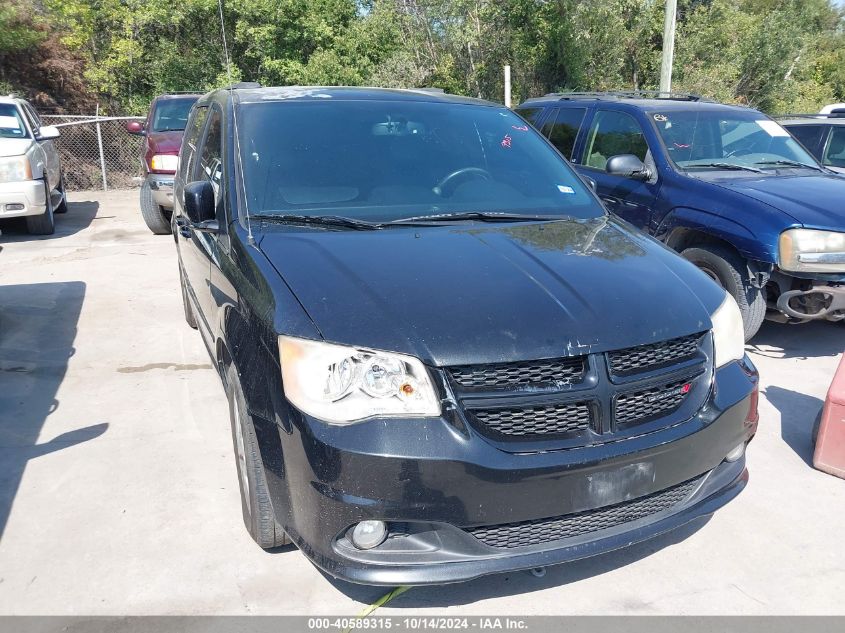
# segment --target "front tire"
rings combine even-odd
[[[766,299],[762,290],[751,285],[746,263],[736,252],[722,246],[709,245],[685,249],[680,255],[696,265],[734,297],[742,315],[746,342],[750,340],[759,330],[765,317],[766,309]]]
[[[226,380],[233,440],[242,504],[243,519],[249,533],[260,547],[268,549],[289,544],[290,540],[277,521],[268,489],[255,431],[250,420],[234,366],[230,364],[226,371]]]
[[[55,223],[54,212],[48,183],[45,178],[44,184],[46,201],[46,208],[44,213],[36,216],[26,216],[27,230],[29,234],[38,235],[50,235],[54,233],[55,229]]]
[[[157,204],[153,198],[151,189],[149,184],[146,180],[142,186],[140,192],[140,205],[143,219],[151,232],[158,235],[171,234],[171,226],[170,219],[161,206]]]

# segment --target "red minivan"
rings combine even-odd
[[[182,140],[190,109],[201,95],[192,93],[172,93],[158,96],[153,100],[145,122],[133,121],[126,124],[126,128],[129,133],[144,137],[143,151],[144,181],[140,191],[140,203],[143,219],[151,231],[156,234],[169,234],[173,203],[173,181]]]

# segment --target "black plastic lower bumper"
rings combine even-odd
[[[268,421],[254,418],[277,519],[304,554],[328,574],[352,582],[380,585],[447,583],[471,579],[482,575],[566,562],[617,549],[653,537],[711,513],[737,495],[748,481],[743,458],[731,463],[724,460],[732,450],[750,440],[756,430],[756,373],[749,361],[729,364],[717,371],[710,397],[695,417],[671,427],[614,442],[547,452],[507,453],[466,427],[458,429],[445,418],[406,420],[373,420],[345,427],[329,426],[291,409],[287,420]],[[571,515],[625,503],[694,480],[686,497],[657,513],[576,536],[515,548],[490,547],[471,534],[471,528]],[[346,535],[351,525],[371,518],[387,522],[394,536],[375,549],[364,551],[353,548]]]

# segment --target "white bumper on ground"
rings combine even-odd
[[[32,180],[4,183],[0,183],[0,218],[5,218],[36,215],[44,214],[46,207],[46,202],[44,182],[40,180]]]

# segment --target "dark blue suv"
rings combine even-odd
[[[708,102],[692,95],[645,95],[641,93],[563,93],[527,100],[516,111],[543,133],[560,152],[575,165],[582,176],[594,182],[598,193],[611,211],[670,246],[698,266],[734,296],[742,311],[746,341],[756,333],[764,318],[795,323],[818,319],[845,320],[845,179],[824,168],[778,123],[750,108]]]

